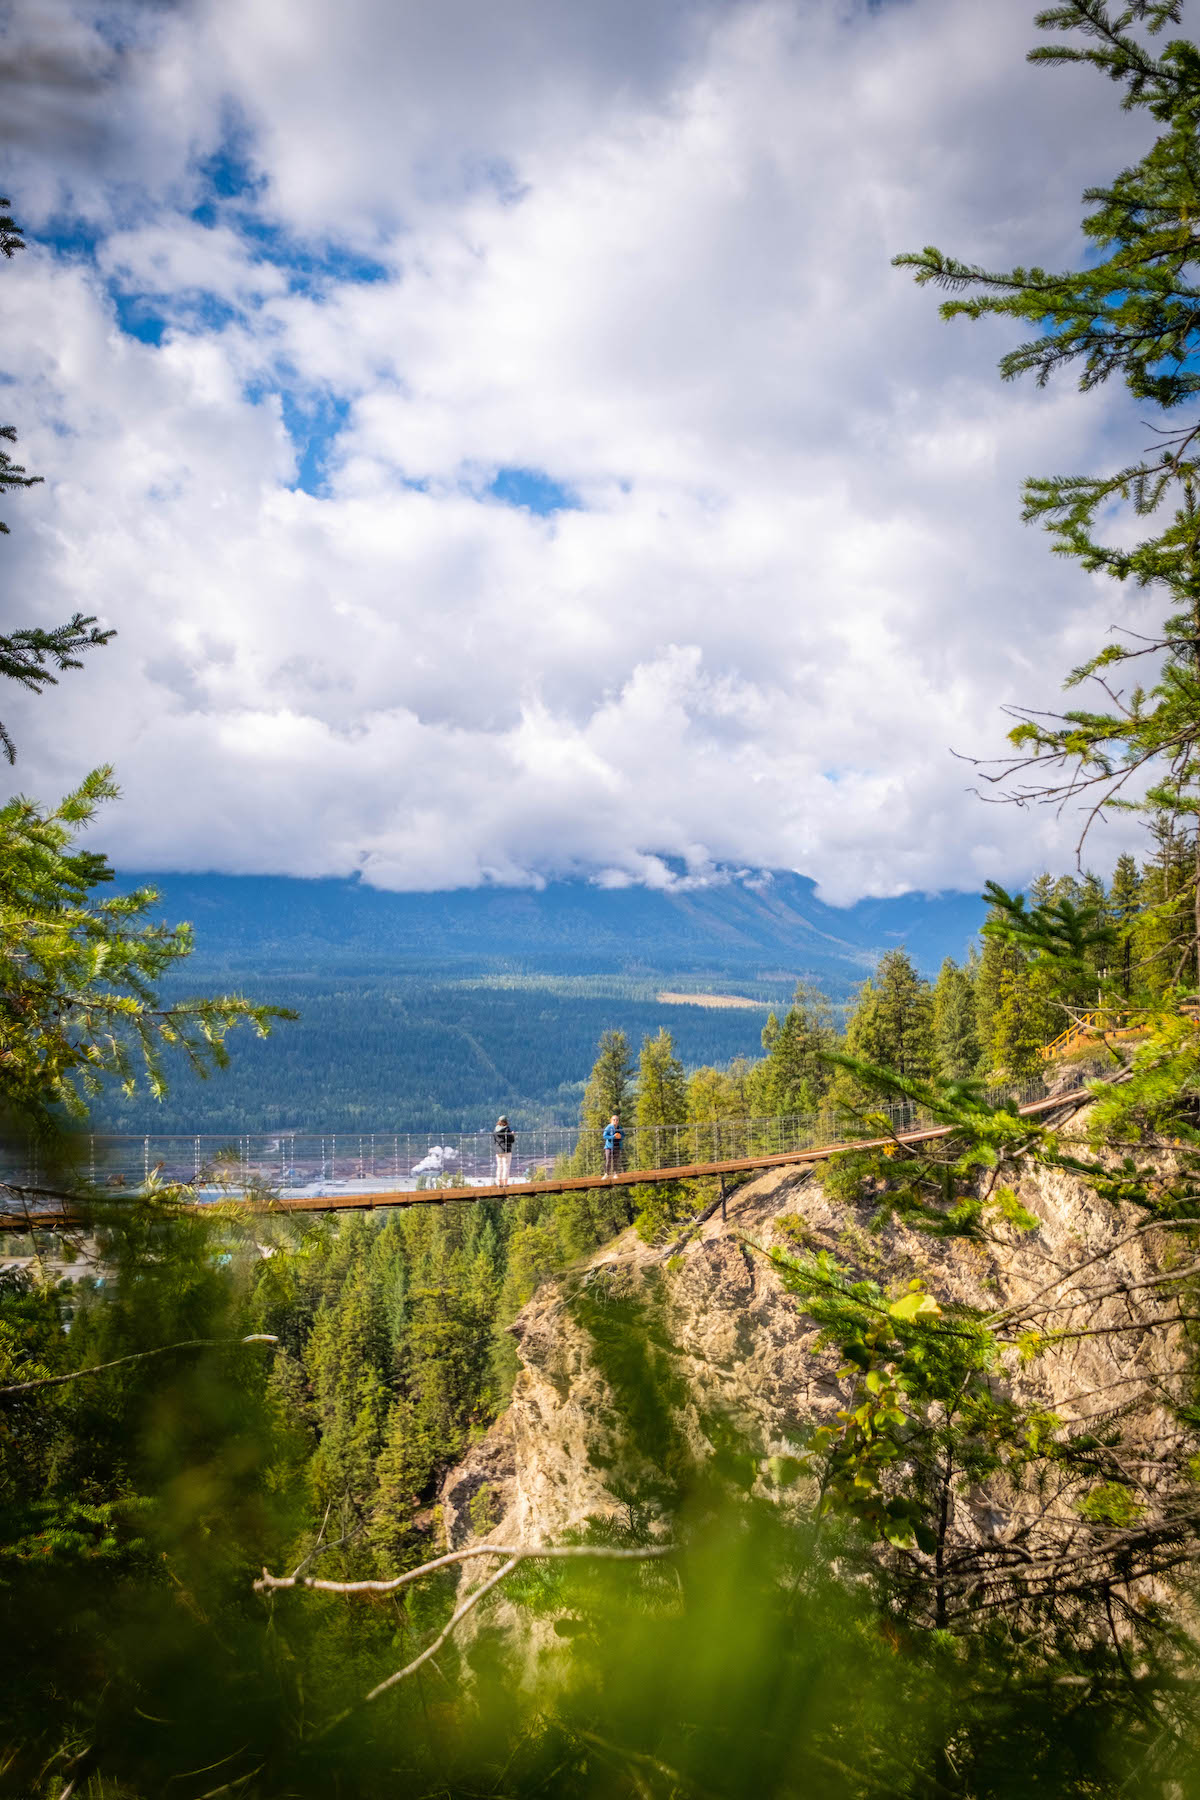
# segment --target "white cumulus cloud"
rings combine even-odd
[[[946,326],[889,256],[931,242],[987,264],[1078,259],[1079,192],[1138,153],[1149,134],[1088,71],[1030,69],[1031,14],[940,0],[586,4],[392,0],[197,0],[98,35],[84,11],[59,0],[25,15],[23,52],[40,71],[0,149],[31,251],[0,271],[7,311],[4,413],[46,485],[7,502],[10,623],[52,623],[74,608],[98,613],[120,636],[46,697],[5,699],[21,787],[48,799],[101,759],[115,762],[125,795],[100,835],[127,867],[349,874],[395,889],[543,881],[564,875],[655,882],[724,865],[800,868],[832,899],[1009,878],[1070,859],[1079,821],[980,805],[959,752],[1000,751],[1007,703],[1053,704],[1061,674],[1137,603],[1061,564],[1016,517],[1024,474],[1104,467],[1143,435],[1121,392],[1001,386],[993,365],[1014,334],[995,324]]]

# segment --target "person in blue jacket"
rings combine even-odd
[[[621,1148],[623,1136],[618,1114],[614,1113],[603,1131],[604,1157],[605,1163],[604,1172],[607,1177],[619,1172],[621,1164]]]

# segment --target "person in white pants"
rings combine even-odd
[[[496,1158],[496,1185],[506,1186],[509,1182],[515,1134],[504,1115],[500,1115],[493,1133]]]

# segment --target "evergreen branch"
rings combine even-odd
[[[0,449],[0,493],[42,484],[44,477],[28,475],[24,466],[13,461],[4,450]],[[16,442],[16,431],[14,426],[0,426],[0,439],[12,443]],[[0,533],[8,535],[7,525],[0,521]]]
[[[116,635],[115,628],[98,628],[95,616],[76,613],[64,624],[48,631],[38,628],[24,628],[7,635],[0,635],[0,676],[15,680],[25,687],[38,691],[44,686],[56,684],[57,676],[49,665],[59,673],[82,667],[81,654],[88,649],[105,645]]]
[[[108,644],[116,630],[97,628],[95,617],[77,612],[65,624],[48,630],[34,627],[24,628],[0,637],[0,677],[13,679],[26,688],[39,693],[47,685],[56,685],[58,671],[81,667],[81,652]],[[0,446],[0,494],[41,484],[43,476],[31,475]],[[26,246],[19,227],[9,212],[10,201],[0,197],[0,251],[7,260]],[[0,752],[11,765],[16,759],[16,750],[8,729],[0,722]],[[16,442],[16,428],[10,425],[0,426],[0,441],[11,444]],[[8,527],[0,520],[0,534],[8,534]]]
[[[1122,103],[1125,110],[1144,104],[1158,117],[1168,117],[1189,90],[1185,70],[1180,68],[1181,54],[1192,46],[1171,44],[1161,59],[1152,57],[1127,30],[1130,23],[1143,23],[1152,35],[1181,20],[1181,0],[1130,0],[1124,12],[1114,21],[1102,0],[1073,0],[1068,4],[1051,7],[1037,14],[1035,24],[1042,30],[1077,31],[1098,41],[1099,47],[1082,49],[1063,45],[1039,46],[1028,53],[1028,61],[1038,63],[1090,63],[1115,82],[1127,84],[1128,91]]]
[[[38,692],[57,683],[58,673],[82,667],[81,655],[88,649],[105,646],[116,634],[115,628],[98,628],[95,616],[76,612],[66,623],[48,631],[40,628],[23,628],[6,635],[0,634],[0,676],[14,680],[27,689]],[[0,723],[0,750],[10,764],[16,760],[15,748],[5,727]],[[13,484],[6,459],[0,451],[0,488]],[[0,430],[0,436],[11,435],[7,430]],[[0,532],[8,529],[0,523]],[[32,479],[20,485],[31,485]]]
[[[8,260],[18,251],[26,247],[20,228],[8,210],[12,203],[7,197],[0,197],[0,253]]]

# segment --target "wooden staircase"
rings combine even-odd
[[[1146,1020],[1146,1009],[1119,1011],[1103,1009],[1083,1015],[1052,1040],[1041,1048],[1040,1055],[1046,1061],[1056,1060],[1089,1043],[1108,1042],[1140,1037],[1147,1034],[1150,1026],[1146,1023],[1130,1024],[1133,1019]],[[1196,1025],[1200,1024],[1200,1003],[1191,1002],[1178,1009]]]

